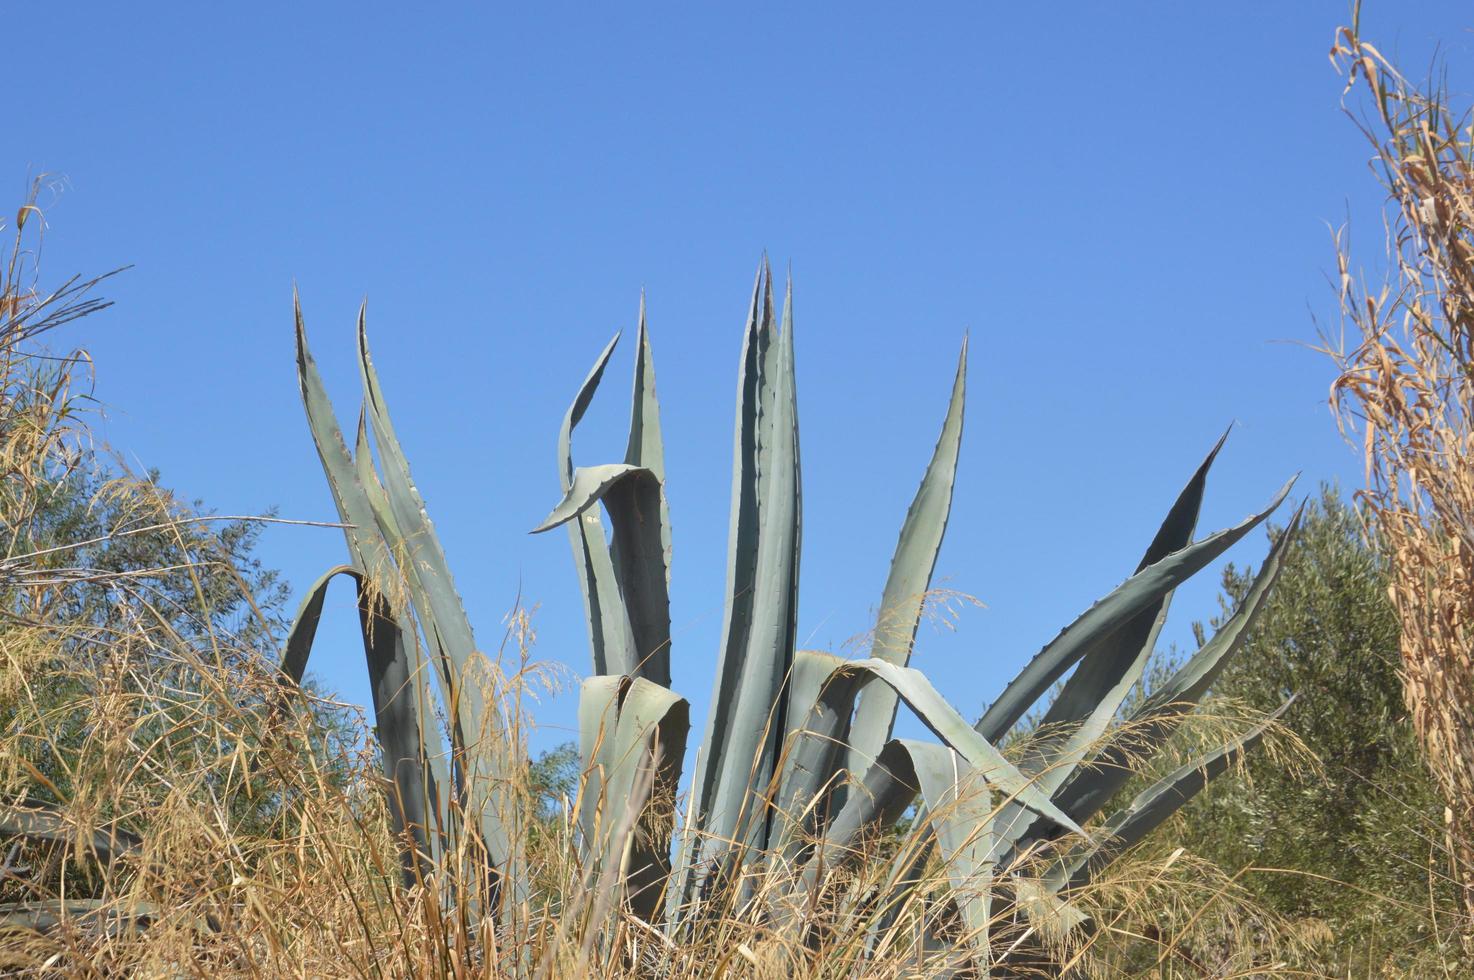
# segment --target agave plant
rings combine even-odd
[[[753,869],[785,868],[786,904],[770,909],[774,924],[802,930],[790,911],[856,852],[854,845],[919,803],[935,847],[910,859],[943,861],[971,955],[986,965],[995,891],[1021,907],[1068,909],[1068,895],[1153,829],[1261,738],[1264,724],[1179,768],[1084,833],[1149,755],[1159,750],[1240,646],[1279,570],[1298,515],[1277,539],[1244,603],[1216,634],[1125,721],[1132,739],[1105,739],[1153,652],[1174,589],[1263,522],[1290,492],[1287,483],[1264,509],[1234,527],[1192,540],[1209,469],[1224,440],[1215,445],[1174,503],[1133,575],[1048,642],[973,725],[908,663],[951,507],[963,427],[967,350],[964,342],[939,440],[904,523],[884,587],[870,657],[854,660],[796,648],[802,502],[790,289],[779,322],[766,262],[753,289],[740,366],[725,610],[716,681],[691,783],[688,820],[677,829],[672,802],[680,785],[690,723],[690,703],[673,691],[669,594],[671,536],[653,359],[642,306],[638,329],[629,440],[624,462],[582,468],[573,465],[572,438],[602,379],[619,336],[602,351],[563,420],[557,453],[563,498],[537,531],[567,527],[585,606],[594,673],[582,683],[579,711],[584,777],[576,810],[587,867],[613,872],[631,913],[672,933],[689,926],[714,893],[750,890]],[[301,680],[329,581],[341,574],[354,579],[392,815],[403,834],[405,874],[411,880],[473,844],[489,875],[519,891],[515,835],[502,825],[496,794],[517,762],[494,745],[505,724],[485,699],[472,630],[388,414],[359,313],[358,350],[364,397],[352,450],[342,435],[310,353],[298,311],[298,374],[310,427],[344,527],[352,563],[331,570],[311,588],[288,638],[284,679]],[[1004,737],[1068,673],[1020,763],[1014,764],[997,748]],[[891,737],[902,702],[935,734],[935,742]],[[1006,882],[1022,854],[1049,854],[1044,874]],[[917,876],[905,869],[891,878],[901,890]]]
[[[800,900],[868,834],[892,824],[914,803],[920,803],[956,894],[956,908],[979,962],[987,961],[992,877],[1032,852],[1053,855],[1045,874],[1009,887],[1056,906],[1164,820],[1261,738],[1265,724],[1166,775],[1086,834],[1082,831],[1165,742],[1233,656],[1275,579],[1299,515],[1281,532],[1245,601],[1218,633],[1126,719],[1118,717],[1151,656],[1174,589],[1263,522],[1288,496],[1293,479],[1260,511],[1234,527],[1192,540],[1209,469],[1224,440],[1218,441],[1176,500],[1133,575],[1076,619],[1039,652],[972,725],[908,662],[950,511],[963,426],[967,349],[964,341],[940,438],[904,523],[884,587],[870,657],[856,661],[796,648],[802,509],[790,287],[778,321],[766,262],[753,289],[740,367],[724,623],[715,684],[690,787],[689,818],[678,830],[669,811],[686,751],[690,705],[671,690],[670,536],[654,368],[642,305],[639,322],[628,450],[622,463],[575,468],[570,445],[619,339],[610,342],[579,389],[561,428],[558,452],[563,498],[537,531],[567,526],[587,614],[594,673],[583,684],[579,711],[585,782],[578,810],[587,861],[623,869],[629,909],[675,933],[715,889],[750,887],[753,868],[785,866]],[[996,746],[1071,669],[1019,766],[1009,763]],[[937,737],[935,743],[891,737],[901,702]],[[1122,721],[1131,739],[1103,738]],[[1066,833],[1074,846],[1046,846]]]
[[[874,834],[916,804],[931,845],[905,858],[914,865],[937,859],[945,869],[964,956],[988,969],[995,894],[1026,913],[1042,907],[1078,923],[1069,898],[1260,740],[1268,721],[1170,773],[1109,814],[1105,811],[1145,760],[1160,752],[1241,645],[1280,569],[1300,515],[1279,535],[1241,607],[1170,679],[1121,718],[1128,694],[1142,678],[1175,588],[1261,524],[1287,498],[1292,480],[1261,510],[1236,526],[1193,540],[1208,471],[1224,440],[1219,440],[1180,493],[1133,574],[1045,645],[974,725],[908,664],[950,511],[963,429],[967,347],[963,344],[939,441],[899,533],[868,658],[853,660],[796,648],[802,512],[791,288],[777,317],[766,262],[752,292],[740,365],[724,621],[716,677],[683,824],[673,817],[690,727],[690,703],[673,691],[669,594],[671,536],[653,359],[642,306],[639,320],[629,441],[623,463],[575,468],[571,440],[601,381],[619,336],[602,351],[564,418],[557,450],[562,499],[537,531],[567,526],[584,600],[594,673],[582,683],[579,713],[584,774],[576,811],[586,866],[613,878],[627,910],[668,935],[695,927],[714,894],[761,904],[774,928],[801,935],[807,926],[795,911]],[[391,817],[402,838],[405,881],[437,873],[509,908],[526,887],[516,829],[502,819],[520,759],[494,697],[493,683],[390,418],[359,313],[357,350],[364,397],[351,448],[332,411],[296,310],[298,377],[310,428],[345,532],[350,562],[329,570],[307,593],[286,642],[281,676],[288,691],[302,680],[330,582],[342,575],[354,581]],[[58,816],[30,807],[0,806],[0,836],[52,840],[62,831]],[[1063,678],[1021,760],[1010,762],[998,745]],[[894,720],[902,702],[934,734],[934,742],[893,738]],[[781,895],[753,896],[754,872],[782,871]],[[137,841],[112,833],[94,847],[100,856],[136,849]],[[916,867],[901,867],[887,879],[901,892],[917,882]],[[1044,869],[1019,876],[1026,855],[1044,855]],[[1102,737],[1120,726],[1131,738]]]

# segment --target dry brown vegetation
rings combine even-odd
[[[1462,883],[1468,908],[1474,912],[1474,570],[1474,328],[1474,136],[1467,111],[1456,110],[1439,86],[1414,86],[1353,27],[1340,31],[1332,56],[1348,76],[1348,87],[1366,86],[1364,131],[1375,152],[1376,168],[1389,196],[1387,281],[1376,285],[1354,271],[1347,247],[1339,249],[1342,317],[1353,336],[1330,338],[1341,372],[1332,393],[1344,426],[1364,451],[1368,487],[1361,495],[1368,505],[1375,535],[1393,570],[1390,593],[1402,625],[1402,653],[1406,699],[1428,761],[1448,804],[1449,873]]]

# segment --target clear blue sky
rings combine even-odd
[[[971,330],[973,359],[961,477],[938,581],[986,601],[950,634],[923,629],[916,660],[965,713],[979,712],[1045,640],[1133,569],[1167,505],[1225,424],[1239,423],[1211,483],[1203,530],[1224,526],[1259,506],[1291,472],[1354,484],[1361,471],[1326,409],[1329,363],[1295,344],[1314,339],[1312,315],[1333,316],[1331,226],[1358,217],[1370,259],[1380,239],[1367,147],[1338,108],[1342,83],[1325,58],[1343,3],[839,5],[438,5],[257,2],[195,5],[56,4],[37,9],[6,46],[13,97],[0,145],[15,200],[34,171],[66,175],[43,258],[51,276],[136,264],[107,290],[119,305],[70,333],[95,354],[107,439],[136,463],[227,514],[278,506],[286,518],[330,519],[334,512],[296,399],[290,315],[292,282],[299,283],[316,352],[346,418],[357,409],[352,320],[365,293],[378,363],[396,419],[482,641],[491,644],[517,591],[538,604],[539,655],[586,671],[589,657],[566,537],[526,535],[558,499],[554,438],[568,400],[606,339],[634,322],[640,289],[646,288],[666,433],[674,547],[674,682],[701,710],[708,696],[721,618],[735,376],[746,295],[761,251],[794,270],[806,509],[800,636],[831,650],[868,625],[902,517],[937,435],[958,343]],[[1366,35],[1419,70],[1438,41],[1459,75],[1471,58],[1469,5],[1378,2],[1365,13]],[[278,528],[265,536],[262,557],[301,587],[345,554],[338,531]],[[622,456],[630,360],[625,347],[576,452],[586,464]],[[367,697],[348,599],[342,595],[313,668],[351,699]],[[1179,595],[1173,639],[1214,611],[1215,572]],[[569,696],[543,705],[541,746],[561,739],[574,707]],[[1257,536],[1232,557],[1257,563],[1265,547]]]

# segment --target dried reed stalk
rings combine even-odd
[[[1474,545],[1474,251],[1474,138],[1467,113],[1454,111],[1441,84],[1412,85],[1353,27],[1339,29],[1331,59],[1347,75],[1349,92],[1361,81],[1369,91],[1368,112],[1358,122],[1374,148],[1374,166],[1387,192],[1387,268],[1383,283],[1374,286],[1352,268],[1347,242],[1338,235],[1342,336],[1325,344],[1341,372],[1332,387],[1332,402],[1343,430],[1364,452],[1370,528],[1391,562],[1390,596],[1402,625],[1401,652],[1406,701],[1429,766],[1445,795],[1450,853],[1470,911],[1474,911]]]

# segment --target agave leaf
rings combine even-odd
[[[637,522],[625,522],[625,534],[617,533],[611,547],[639,660],[635,673],[667,688],[671,683],[669,601],[671,534],[668,506],[664,490],[665,470],[655,377],[642,293],[640,309],[630,428],[626,462],[646,469],[654,476],[654,485],[632,495],[622,506],[633,509]],[[632,484],[615,491],[616,495],[636,486]],[[619,503],[606,497],[606,507]]]
[[[1129,779],[1132,772],[1130,757],[1150,753],[1170,736],[1187,706],[1197,703],[1240,649],[1248,633],[1264,608],[1264,602],[1279,574],[1297,532],[1305,508],[1302,504],[1275,542],[1242,602],[1228,621],[1162,687],[1147,698],[1125,723],[1131,734],[1111,741],[1091,764],[1077,769],[1056,795],[1056,803],[1080,822],[1095,814]]]
[[[654,475],[641,467],[625,463],[576,468],[573,472],[572,479],[564,497],[541,523],[530,532],[535,534],[545,532],[572,520],[595,506],[613,486],[633,474],[643,474],[654,480]]]
[[[507,728],[501,718],[489,713],[479,682],[467,679],[478,654],[469,621],[454,585],[449,566],[394,429],[373,363],[367,340],[365,310],[361,306],[358,323],[359,365],[370,422],[383,470],[384,486],[397,529],[402,533],[400,566],[419,585],[410,598],[422,596],[426,606],[417,609],[420,621],[438,651],[456,764],[464,773],[464,808],[474,817],[492,866],[504,870],[513,857],[514,845],[491,798],[497,787],[512,785],[499,751],[479,744],[483,738],[496,738]]]
[[[994,863],[992,858],[995,842],[994,818],[996,813],[984,778],[953,750],[927,743],[913,743],[909,749],[930,825],[951,886],[950,897],[961,915],[968,941],[972,945],[979,967],[985,970],[990,955],[989,934]]]
[[[327,588],[338,575],[347,575],[353,579],[356,588],[363,579],[361,571],[349,565],[339,565],[320,576],[309,588],[287,633],[280,671],[284,679],[290,681],[292,686],[301,686],[326,597]]]
[[[72,899],[29,901],[0,904],[0,934],[16,931],[47,933],[65,923],[79,926],[89,933],[109,938],[117,938],[141,929],[160,916],[158,908],[148,902],[137,901],[122,903],[114,899]]]
[[[399,540],[404,536],[394,519],[387,495],[378,477],[373,460],[368,428],[366,403],[361,403],[353,458],[357,478],[370,505],[376,524],[384,529],[384,539],[389,540]]]
[[[89,834],[84,835],[68,821],[62,812],[53,807],[38,804],[20,805],[0,802],[0,838],[22,838],[33,842],[59,844],[77,848],[96,857],[100,863],[109,864],[116,858],[139,850],[142,842],[138,836],[112,823],[95,829]]]
[[[855,662],[846,668],[866,673],[890,686],[926,726],[944,743],[956,751],[997,791],[1073,833],[1083,833],[1077,824],[1055,806],[1032,778],[1019,771],[987,740],[980,735],[940,694],[921,671],[872,658]],[[867,773],[866,786],[871,784]]]
[[[1070,733],[1070,727],[1083,721],[1085,725],[1073,728],[1088,743],[1097,739],[1143,671],[1173,594],[1169,591],[1114,633],[1104,637],[1081,657],[1080,663],[1046,713],[1040,728]],[[1189,545],[1197,522],[1209,469],[1227,437],[1226,431],[1207,455],[1173,505],[1136,570],[1138,574]],[[1047,743],[1068,740],[1044,734],[1041,740]]]
[[[605,676],[586,677],[581,683],[578,716],[580,735],[580,751],[584,772],[579,794],[578,816],[585,858],[591,857],[596,840],[599,806],[604,797],[605,772],[612,772],[616,753],[616,738],[620,701],[630,682],[627,676]]]
[[[560,480],[565,492],[570,484],[574,469],[571,451],[572,434],[590,405],[611,356],[621,337],[617,332],[606,345],[579,389],[565,416],[563,424],[560,430],[558,447]]]
[[[1052,890],[1077,887],[1087,882],[1104,867],[1141,840],[1205,787],[1207,783],[1230,767],[1261,740],[1268,727],[1284,713],[1295,700],[1293,696],[1260,723],[1244,735],[1178,769],[1147,788],[1095,833],[1092,841],[1058,861],[1046,877],[1046,886]]]
[[[649,469],[663,484],[665,477],[663,448],[654,370],[646,320],[645,301],[642,293],[639,313],[636,357],[629,438],[626,456],[626,462]]]
[[[762,798],[775,773],[776,759],[784,734],[784,686],[791,668],[795,645],[801,513],[791,296],[785,303],[782,333],[766,354],[773,365],[771,383],[765,374],[761,403],[770,407],[760,429],[756,466],[762,491],[753,599],[743,667],[729,717],[719,720],[728,730],[720,759],[712,752],[711,762],[721,769],[706,816],[706,836],[702,838],[703,850],[710,854],[724,851],[728,841],[737,841],[739,848],[764,847],[768,817]],[[770,309],[764,319],[771,325]]]
[[[643,920],[652,921],[660,910],[661,889],[670,872],[671,806],[679,777],[689,723],[689,704],[682,697],[645,679],[599,677],[586,680],[580,706],[581,741],[589,769],[580,793],[579,812],[587,846],[604,868],[616,862],[625,869],[624,881],[632,908]],[[640,831],[625,840],[615,833],[632,805],[641,807]],[[656,765],[654,794],[636,799],[640,772]],[[614,847],[627,848],[629,853],[613,853]]]
[[[397,832],[409,832],[414,845],[403,853],[403,872],[409,884],[425,869],[418,866],[418,854],[426,854],[437,861],[441,852],[440,829],[435,824],[443,810],[432,811],[430,800],[438,801],[448,779],[440,755],[428,749],[415,694],[425,680],[416,676],[404,642],[404,632],[385,597],[373,590],[358,569],[340,565],[320,577],[309,590],[287,634],[281,671],[284,680],[297,687],[301,684],[320,620],[327,588],[339,574],[354,580],[375,718],[375,732],[380,745],[384,771],[395,790],[390,794],[390,811]]]
[[[1037,654],[980,719],[976,727],[990,742],[1000,740],[1057,679],[1100,641],[1122,627],[1145,609],[1154,608],[1161,599],[1193,574],[1202,569],[1267,518],[1286,497],[1294,482],[1293,477],[1274,497],[1267,508],[1236,525],[1179,550],[1134,575],[1086,611]]]
[[[744,669],[751,622],[757,564],[759,524],[759,489],[757,469],[763,354],[771,328],[768,270],[764,262],[757,273],[744,338],[738,384],[737,418],[735,424],[726,595],[721,645],[705,732],[692,785],[693,804],[691,832],[677,855],[676,885],[668,895],[668,914],[677,911],[689,894],[690,876],[717,784],[725,768],[732,764],[727,758],[727,740],[733,728],[733,712]]]
[[[949,516],[962,435],[965,398],[967,343],[963,342],[945,423],[928,467],[903,524],[883,594],[870,656],[904,666],[909,658]],[[897,708],[897,696],[889,687],[869,684],[861,694],[851,729],[847,768],[855,772],[871,760],[890,737]]]
[[[1045,715],[1021,765],[1023,771],[1039,774],[1041,785],[1052,794],[1076,771],[1078,765],[1095,752],[1124,699],[1141,679],[1167,614],[1172,592],[1168,592],[1113,633],[1100,636],[1082,656],[1079,664]],[[1137,568],[1137,574],[1189,545],[1198,519],[1209,470],[1228,435],[1226,430],[1204,459],[1174,503]],[[1016,804],[1008,804],[998,818],[1000,854],[1024,838],[1036,819]]]
[[[317,367],[308,347],[304,322],[299,302],[294,294],[295,331],[299,385],[311,433],[341,521],[349,550],[355,564],[376,577],[384,574],[390,563],[382,536],[378,533],[373,510],[363,488],[358,482],[354,462],[348,450]]]
[[[801,504],[796,417],[791,291],[785,305],[782,335],[775,337],[770,270],[765,260],[757,275],[744,343],[734,448],[734,481],[728,559],[728,582],[721,649],[703,750],[693,784],[692,818],[668,906],[677,911],[690,893],[694,866],[710,873],[733,861],[728,849],[736,842],[739,852],[764,845],[770,829],[769,794],[785,729],[785,684],[791,667],[795,643]]]
[[[415,721],[422,750],[431,763],[433,777],[427,788],[441,832],[433,837],[432,857],[438,861],[444,834],[452,829],[449,825],[451,782],[445,759],[445,739],[439,725],[431,689],[433,670],[427,665],[413,621],[405,609],[393,609],[394,641],[403,648],[385,654],[405,658],[405,670],[412,670]],[[389,500],[375,470],[369,439],[366,402],[361,407],[353,463],[359,480],[387,548],[402,547],[403,535],[391,511]],[[417,570],[410,567],[407,573],[396,574],[381,586],[374,578],[359,581],[359,612],[367,643],[371,641],[371,624],[377,620],[387,620],[395,604],[380,590],[402,586],[412,608],[429,608]],[[392,666],[383,681],[386,697],[403,689],[401,669]],[[396,758],[409,748],[407,738],[396,752]],[[380,684],[371,667],[370,684]]]
[[[666,688],[670,682],[669,648],[670,620],[662,521],[663,493],[657,477],[648,469],[630,464],[610,464],[576,469],[567,495],[532,533],[541,533],[578,517],[602,500],[609,514],[614,531],[612,555],[638,659],[631,672]]]
[[[805,839],[822,829],[827,820],[826,812],[842,772],[841,765],[852,728],[852,708],[866,676],[861,672],[845,670],[848,660],[818,651],[801,650],[796,653],[789,688],[788,712],[790,736],[785,752],[776,809],[778,826],[772,838],[786,865],[798,861],[805,849]]]
[[[584,512],[578,521],[569,523],[568,529],[586,612],[595,675],[616,675],[633,673],[636,659],[633,654],[634,643],[620,594],[604,530],[596,508]],[[606,346],[581,386],[565,417],[559,436],[559,480],[565,496],[571,489],[575,470],[571,450],[572,433],[582,418],[596,391],[611,355],[620,338],[618,332]]]

